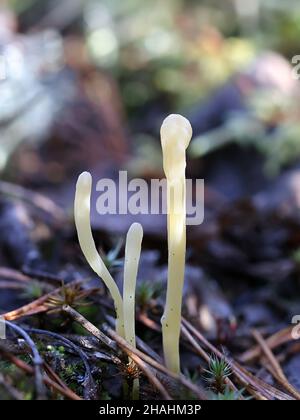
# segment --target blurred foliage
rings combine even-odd
[[[125,0],[121,5],[115,1],[91,1],[86,9],[87,37],[90,50],[95,62],[113,72],[120,83],[124,103],[129,116],[137,118],[141,117],[143,109],[151,103],[160,105],[162,100],[169,110],[176,111],[192,106],[208,96],[212,90],[226,82],[237,71],[245,68],[260,51],[269,48],[283,53],[288,57],[297,53],[298,40],[300,35],[300,10],[298,2],[290,0],[283,5],[280,1],[261,1],[245,2],[237,0],[223,2],[217,1],[185,1],[181,0],[149,1]],[[279,94],[267,91],[258,91],[249,98],[250,115],[233,115],[226,124],[226,130],[220,129],[221,141],[211,135],[205,145],[222,146],[222,140],[226,134],[228,139],[234,138],[243,143],[250,141],[267,156],[266,170],[272,175],[276,174],[280,168],[300,155],[299,126],[295,115],[298,105]],[[147,160],[142,157],[156,154],[152,151],[139,149],[139,162],[142,167]],[[278,130],[263,130],[262,123],[270,127],[275,123],[279,115],[283,116]],[[154,141],[149,138],[148,145]]]
[[[255,50],[251,42],[233,36],[235,31],[232,26],[230,1],[227,5],[218,5],[218,2],[198,2],[177,0],[149,1],[126,0],[121,3],[114,1],[91,1],[86,9],[87,37],[90,50],[95,62],[111,70],[120,81],[125,105],[129,113],[163,95],[172,105],[175,110],[194,103],[206,96],[211,89],[222,83],[235,71],[246,64],[253,57]],[[218,27],[230,35],[225,39]]]
[[[22,12],[27,10],[33,6],[34,6],[37,1],[38,0],[22,0],[21,2],[18,0],[9,0],[8,2],[11,8],[17,13],[22,13]]]
[[[162,94],[169,98],[174,109],[192,104],[204,97],[214,88],[227,80],[230,75],[238,69],[247,65],[258,49],[270,48],[288,54],[297,52],[300,29],[300,9],[298,0],[287,0],[283,3],[278,0],[255,0],[248,2],[241,0],[166,0],[162,2],[158,0],[122,0],[82,0],[83,18],[83,27],[90,52],[96,64],[112,72],[120,82],[125,105],[130,112],[157,98]],[[9,0],[9,4],[19,13],[34,7],[41,9],[40,0]],[[56,0],[45,0],[43,4],[56,5]]]
[[[143,118],[146,110],[151,116],[149,109],[160,114],[181,111],[199,103],[239,70],[245,69],[257,54],[268,49],[282,53],[289,59],[299,53],[300,23],[300,8],[298,0],[253,0],[249,2],[242,0],[167,0],[163,1],[155,0],[87,0],[82,2],[82,30],[89,51],[94,63],[114,76],[119,84],[127,116],[135,123]],[[256,145],[267,157],[266,169],[271,174],[276,174],[280,168],[300,155],[298,105],[274,92],[260,91],[249,97],[250,114],[245,115],[230,115],[224,126],[196,140],[191,151],[192,156],[202,155],[233,140],[244,144],[250,142]],[[138,159],[133,162],[133,166],[144,168],[149,156],[153,165],[146,169],[149,174],[161,163],[156,159],[155,140],[149,136],[149,129],[137,125],[136,145],[147,143],[147,147],[138,147]],[[37,0],[9,0],[10,5],[20,14],[35,7],[41,10],[41,2]],[[57,5],[57,0],[45,0],[42,5],[52,6]],[[263,123],[271,129],[263,130]],[[273,129],[277,122],[279,129]]]
[[[196,138],[191,145],[189,152],[190,156],[195,158],[200,157],[229,143],[235,142],[241,145],[253,145],[266,156],[265,171],[270,176],[275,176],[286,165],[293,162],[299,158],[300,154],[300,132],[299,115],[300,111],[297,97],[288,97],[276,91],[269,89],[264,90],[256,90],[248,99],[249,109],[249,113],[239,112],[230,113],[224,125],[218,128]]]

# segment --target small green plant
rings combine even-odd
[[[115,247],[112,249],[106,254],[102,252],[101,251],[101,256],[103,260],[104,263],[108,269],[112,269],[121,268],[123,265],[123,260],[120,258],[118,258],[120,252],[122,248],[124,243],[123,239],[120,239],[117,243]]]
[[[297,249],[293,252],[291,258],[292,256],[292,259],[297,263],[295,264],[300,264],[300,248]]]
[[[139,307],[141,311],[146,310],[152,300],[156,299],[159,295],[160,297],[163,290],[163,285],[160,283],[156,282],[144,281],[137,286],[136,297],[137,304]]]
[[[43,289],[41,285],[37,282],[31,281],[33,282],[31,282],[27,284],[25,289],[21,295],[21,297],[27,299],[31,300],[32,299],[36,299],[40,298],[43,294]]]
[[[204,371],[206,372],[205,378],[209,385],[211,389],[221,394],[225,393],[226,387],[226,379],[230,377],[232,372],[230,365],[226,361],[215,356],[211,356],[208,369]]]
[[[51,357],[62,358],[65,354],[65,348],[62,346],[57,347],[50,345],[47,346],[47,351]]]
[[[91,288],[86,290],[82,290],[82,284],[76,283],[78,284],[74,284],[68,285],[63,284],[59,295],[50,297],[47,302],[47,304],[51,309],[52,312],[60,311],[61,307],[65,305],[68,305],[75,308],[78,307],[84,307],[90,305],[90,302],[87,302],[85,299],[99,289]]]

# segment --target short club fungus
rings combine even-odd
[[[124,317],[125,337],[126,341],[136,348],[135,321],[135,296],[137,276],[141,251],[141,247],[143,236],[143,231],[142,226],[138,223],[133,223],[129,229],[127,234],[125,250],[124,280],[123,293],[123,311]],[[139,380],[135,379],[133,383],[133,399],[137,399],[139,392]]]
[[[133,223],[130,228],[127,234],[125,250],[124,282],[123,293],[124,316],[125,338],[132,346],[136,347],[135,328],[135,301],[136,281],[141,251],[141,247],[143,236],[143,231],[142,226],[138,223]]]
[[[192,135],[192,128],[188,120],[180,115],[173,114],[167,117],[164,121],[161,128],[161,140],[163,155],[163,166],[167,181],[168,245],[168,281],[166,303],[164,314],[162,318],[163,343],[165,360],[167,367],[172,371],[176,373],[180,372],[179,340],[180,336],[181,322],[182,294],[183,290],[185,267],[186,241],[186,180],[185,176],[186,162],[186,150],[190,142]]]
[[[116,313],[116,330],[119,335],[125,338],[124,320],[123,313],[123,303],[121,295],[117,285],[108,270],[100,256],[96,248],[91,229],[90,216],[90,206],[92,182],[91,174],[87,172],[83,172],[79,177],[77,181],[74,208],[75,224],[81,249],[87,261],[91,267],[104,282],[110,292],[114,302]]]

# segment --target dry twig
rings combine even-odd
[[[24,330],[20,327],[12,323],[7,321],[6,325],[13,330],[22,337],[30,348],[33,356],[34,371],[35,379],[35,383],[37,395],[37,399],[41,400],[45,399],[45,395],[46,395],[44,386],[43,381],[43,377],[41,369],[42,369],[44,363],[34,342]]]
[[[44,376],[43,379],[43,383],[65,397],[71,400],[82,400],[78,395],[68,388],[67,389],[62,387],[58,384],[46,376]],[[34,369],[20,359],[9,353],[0,346],[0,352],[5,358],[27,374],[32,375],[34,374]]]
[[[268,346],[268,345],[262,336],[257,330],[253,330],[252,333],[255,339],[261,348],[263,353],[267,359],[270,365],[267,367],[270,372],[279,383],[284,388],[294,397],[298,400],[300,399],[300,393],[290,384],[283,371],[279,363],[273,353]]]
[[[224,359],[230,366],[233,372],[240,383],[254,396],[259,399],[266,399],[271,400],[275,399],[282,400],[292,400],[293,398],[268,384],[258,378],[254,377],[253,375],[240,365],[223,354],[214,346],[191,324],[187,320],[183,318],[182,322],[187,328],[208,349],[217,356]]]
[[[154,360],[150,357],[139,350],[134,348],[129,344],[113,330],[109,326],[104,326],[105,332],[114,340],[113,344],[117,343],[120,348],[132,359],[136,358],[135,359],[136,364],[143,370],[142,366],[139,365],[138,361],[140,359],[159,371],[176,380],[184,386],[192,391],[196,396],[202,400],[208,399],[207,398],[205,391],[199,387],[193,384],[189,381],[182,375],[177,375],[171,372],[165,367]],[[104,334],[83,317],[76,311],[68,306],[64,305],[63,310],[79,323],[92,334],[100,340],[104,345],[107,340],[111,340]],[[110,348],[114,349],[111,343],[109,343]]]

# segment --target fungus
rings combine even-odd
[[[161,140],[163,155],[163,166],[167,181],[168,247],[168,281],[166,303],[164,314],[161,320],[162,324],[164,355],[166,364],[169,369],[176,373],[180,373],[179,340],[180,336],[182,297],[184,280],[186,245],[186,181],[185,177],[186,161],[186,150],[190,142],[192,135],[192,128],[188,120],[182,116],[173,114],[167,117],[164,121],[161,128]]]
[[[134,347],[136,347],[135,322],[135,296],[137,275],[141,251],[141,247],[143,236],[143,231],[142,226],[138,223],[133,223],[129,229],[127,234],[125,250],[124,282],[123,291],[123,311],[124,319],[125,337],[126,341]],[[139,392],[139,380],[135,379],[133,383],[133,398],[137,400]]]
[[[123,295],[124,317],[125,338],[132,346],[136,347],[135,328],[135,300],[136,282],[141,250],[141,245],[143,237],[143,231],[142,226],[138,223],[133,223],[128,231],[126,240],[125,253],[124,280]]]
[[[92,235],[90,217],[90,205],[91,197],[92,179],[91,174],[87,172],[83,172],[79,177],[77,181],[74,206],[75,224],[81,249],[87,261],[93,270],[104,282],[110,292],[113,299],[116,312],[116,330],[119,335],[125,338],[123,311],[123,303],[121,295],[117,285],[108,270],[98,252]]]

